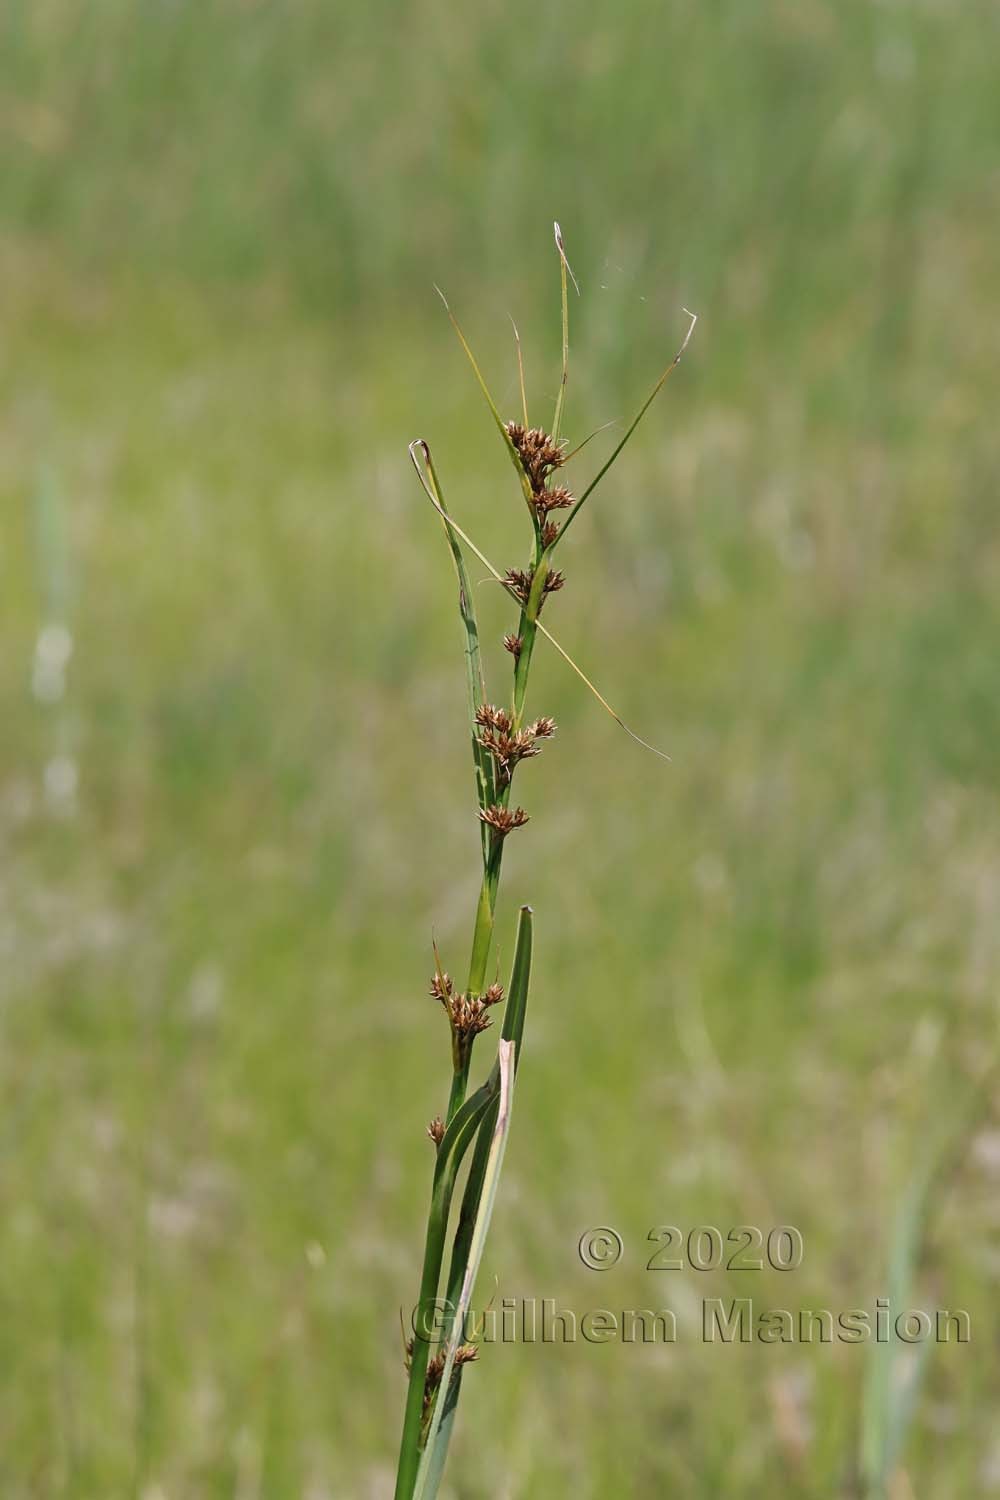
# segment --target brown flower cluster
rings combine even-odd
[[[506,837],[512,830],[524,826],[529,819],[523,808],[517,806],[514,810],[498,805],[494,805],[484,810],[480,810],[479,819],[492,828],[500,838]]]
[[[511,780],[514,768],[521,760],[531,758],[542,752],[538,740],[551,737],[556,727],[554,720],[543,716],[522,730],[515,730],[511,717],[504,709],[483,703],[476,711],[476,722],[480,729],[477,741],[493,758],[499,786],[507,786]]]
[[[569,508],[574,504],[574,498],[569,489],[562,485],[543,489],[534,497],[536,512],[540,515],[546,515],[551,511]]]
[[[505,711],[482,704],[476,712],[476,721],[481,731],[477,736],[477,743],[493,757],[500,784],[505,785],[510,781],[514,768],[519,761],[536,756],[540,753],[540,748],[535,742],[535,737],[527,730],[514,730],[510,717]]]
[[[517,453],[533,492],[540,491],[545,484],[550,472],[562,465],[564,456],[562,448],[541,428],[526,429],[522,424],[513,421],[506,423],[506,430],[511,443]]]
[[[426,1372],[423,1406],[423,1415],[425,1419],[429,1413],[433,1397],[441,1383],[447,1356],[446,1348],[441,1348],[429,1360]],[[458,1345],[455,1351],[453,1366],[454,1371],[478,1359],[478,1347],[470,1343]],[[412,1339],[407,1339],[405,1349],[404,1367],[409,1371],[412,1358],[413,1343]]]
[[[492,1024],[488,1009],[500,1002],[504,996],[503,986],[497,983],[490,985],[482,996],[469,995],[455,992],[453,982],[449,974],[438,969],[432,977],[430,985],[430,996],[440,1002],[448,1015],[453,1034],[460,1044],[465,1044]],[[442,1123],[437,1118],[428,1128],[428,1135],[439,1145],[439,1138],[435,1132]]]
[[[531,505],[540,530],[543,548],[551,547],[559,533],[559,526],[549,517],[551,512],[571,507],[575,500],[569,489],[562,485],[548,486],[549,476],[564,463],[564,449],[540,428],[528,429],[518,422],[508,422],[506,431],[528,481],[531,493]]]
[[[521,569],[508,569],[502,580],[522,605],[526,605],[533,580],[534,574]],[[564,574],[560,570],[547,569],[539,606],[539,613],[546,597],[562,588],[565,582]]]

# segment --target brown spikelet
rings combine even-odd
[[[513,811],[497,804],[479,812],[480,819],[495,830],[500,837],[504,837],[512,830],[523,826],[529,819],[523,808],[517,807]]]
[[[502,984],[495,982],[489,986],[482,997],[483,1003],[487,1006],[492,1006],[499,1003],[503,1000],[505,992]]]
[[[440,1348],[428,1362],[425,1379],[423,1410],[425,1419],[430,1409],[433,1398],[441,1383],[447,1358],[446,1348]],[[476,1361],[478,1357],[478,1346],[468,1343],[456,1347],[453,1363],[453,1370]]]
[[[541,490],[549,473],[564,462],[564,450],[543,429],[537,428],[526,430],[521,423],[511,422],[506,425],[507,434],[519,458],[532,490],[536,494]]]
[[[453,983],[449,974],[438,971],[432,977],[429,988],[430,996],[447,1006],[449,1000],[452,994]]]
[[[520,656],[523,644],[522,638],[515,634],[511,633],[504,636],[503,644],[505,649],[513,656],[516,661]]]
[[[523,606],[527,603],[534,575],[520,569],[508,569],[504,577],[503,581]],[[560,570],[547,569],[539,609],[547,596],[561,589],[565,583],[565,576]]]
[[[476,708],[475,715],[476,722],[481,728],[507,733],[512,729],[512,721],[507,711],[502,708],[487,704],[481,704]]]
[[[429,1412],[433,1398],[438,1389],[442,1378],[446,1356],[443,1348],[433,1355],[428,1362],[426,1370],[423,1403],[423,1412],[425,1419]]]
[[[465,1044],[492,1024],[492,1020],[488,1013],[488,1002],[483,998],[470,995],[458,994],[452,996],[447,1003],[446,1008],[454,1037],[459,1044]]]
[[[522,569],[508,569],[504,576],[504,582],[522,605],[526,604],[532,580],[532,575]]]
[[[543,488],[533,496],[534,506],[537,514],[541,517],[554,510],[566,509],[572,506],[575,498],[565,486],[556,486],[551,488]]]
[[[478,743],[491,754],[504,782],[509,781],[514,767],[520,760],[532,757],[540,753],[532,735],[525,729],[512,734],[488,728],[477,739]]]
[[[489,1028],[493,1019],[488,1015],[486,1006],[480,997],[464,996],[453,1002],[452,1015],[453,1028],[461,1040],[469,1039]]]
[[[438,1115],[428,1124],[426,1133],[430,1140],[437,1146],[439,1146],[444,1136],[445,1130],[445,1125],[440,1115]]]
[[[541,716],[530,725],[525,732],[535,738],[548,738],[553,735],[557,727],[556,723],[551,717]]]

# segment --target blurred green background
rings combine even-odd
[[[433,932],[453,973],[465,963],[478,876],[459,628],[444,540],[405,459],[411,437],[430,439],[454,510],[499,565],[523,563],[528,539],[515,481],[431,285],[444,285],[509,416],[518,404],[509,312],[522,328],[532,415],[547,422],[558,372],[558,282],[550,223],[560,219],[577,276],[567,421],[571,439],[633,410],[679,340],[685,304],[702,316],[687,359],[566,544],[567,585],[545,617],[624,716],[673,757],[667,766],[629,742],[550,652],[539,651],[530,707],[558,718],[559,736],[519,782],[532,823],[509,847],[499,934],[506,966],[518,902],[537,911],[537,969],[512,1139],[481,1289],[586,1309],[673,1306],[686,1330],[675,1347],[492,1347],[468,1376],[447,1485],[451,1499],[850,1495],[868,1349],[702,1346],[690,1320],[702,1295],[752,1295],[761,1306],[853,1308],[884,1294],[892,1214],[936,1131],[954,1120],[995,1053],[1000,887],[996,364],[1000,12],[985,0],[799,0],[524,4],[329,6],[317,0],[7,0],[0,17],[0,490],[3,498],[0,986],[0,1488],[6,1500],[66,1496],[160,1500],[376,1500],[390,1494],[404,1389],[397,1310],[415,1297],[432,1154],[422,1130],[447,1093],[447,1030],[426,993]],[[995,1309],[1000,1260],[1000,1116],[987,1095],[934,1195],[914,1302],[971,1311],[973,1343],[934,1349],[892,1500],[1000,1493]],[[794,1274],[647,1273],[650,1227],[797,1224],[806,1256]],[[509,605],[484,581],[479,597],[494,683],[506,679]],[[575,1244],[593,1224],[617,1226],[626,1250],[614,1272],[584,1270]],[[612,428],[571,467],[578,487],[615,440]]]

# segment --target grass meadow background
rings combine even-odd
[[[552,655],[540,649],[529,707],[556,716],[560,734],[520,784],[532,822],[510,847],[499,926],[506,968],[518,902],[536,909],[537,969],[511,1144],[481,1288],[576,1308],[674,1307],[683,1327],[676,1346],[494,1346],[468,1376],[447,1485],[451,1498],[850,1496],[868,1349],[701,1345],[695,1327],[700,1297],[752,1295],[759,1306],[867,1308],[883,1293],[896,1205],[942,1129],[961,1133],[933,1200],[914,1303],[970,1310],[973,1343],[933,1349],[893,1500],[1000,1494],[996,1304],[1000,1259],[1000,1119],[993,1099],[955,1126],[995,1055],[1000,944],[1000,546],[996,527],[1000,14],[985,0],[704,0],[331,6],[316,0],[8,0],[0,18],[0,623],[0,949],[0,1490],[7,1500],[135,1496],[143,1500],[376,1500],[390,1493],[404,1389],[397,1310],[414,1299],[431,1160],[423,1125],[445,1102],[446,1027],[426,994],[433,932],[453,973],[464,964],[478,880],[455,594],[444,541],[405,458],[410,438],[430,439],[452,508],[500,566],[522,564],[528,543],[517,487],[431,285],[443,284],[508,415],[518,399],[508,312],[521,326],[533,414],[547,421],[558,369],[557,217],[577,276],[567,421],[571,439],[634,409],[680,338],[685,304],[702,316],[686,361],[559,556],[569,581],[545,617],[630,723],[673,756],[667,766],[629,742]],[[806,1255],[795,1273],[646,1272],[650,1227],[797,1224]],[[622,1264],[601,1276],[578,1262],[578,1235],[601,1223],[623,1234]],[[511,626],[506,602],[484,581],[479,605],[490,642]],[[607,432],[571,468],[578,486],[614,440]]]

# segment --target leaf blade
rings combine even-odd
[[[449,524],[449,516],[428,443],[421,438],[408,445],[410,456],[421,483],[441,514],[458,584],[460,615],[465,633],[465,651],[469,725],[476,776],[478,805],[483,811],[496,800],[492,759],[480,744],[477,732],[476,709],[487,701],[485,675],[482,662],[478,621],[473,594],[461,547],[454,527]],[[482,846],[484,863],[489,851],[488,830],[482,824]],[[424,468],[422,473],[415,451],[418,447],[422,452]]]
[[[492,1215],[511,1122],[516,1047],[512,1040],[500,1040],[498,1051],[500,1082],[497,1116],[493,1131],[484,1175],[483,1190],[473,1230],[469,1256],[441,1378],[438,1399],[435,1404],[413,1493],[413,1500],[434,1500],[443,1468],[443,1454],[438,1462],[435,1458],[446,1402],[443,1398],[450,1386],[458,1344],[454,1329],[462,1327],[467,1314]]]

